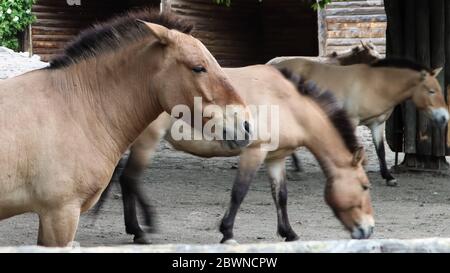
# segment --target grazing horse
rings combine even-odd
[[[216,61],[200,41],[187,34],[192,27],[172,15],[150,10],[126,14],[107,23],[101,24],[85,32],[66,48],[64,53],[52,61],[49,67],[0,82],[0,119],[3,132],[0,136],[0,220],[27,212],[37,213],[39,217],[38,245],[68,247],[74,239],[80,214],[92,207],[108,184],[120,157],[148,125],[164,111],[170,111],[176,104],[185,104],[193,111],[193,97],[203,97],[203,105],[215,105],[223,108],[230,104],[247,108]],[[236,146],[245,145],[241,140]],[[232,118],[224,115],[221,119]],[[213,121],[205,118],[204,122]]]
[[[196,140],[174,140],[171,134],[173,119],[167,114],[163,114],[149,126],[130,148],[128,160],[120,177],[124,204],[125,223],[127,233],[134,234],[136,243],[148,243],[144,232],[139,226],[136,214],[135,199],[137,198],[144,211],[147,223],[151,223],[151,207],[145,195],[140,178],[161,138],[165,135],[166,140],[176,149],[203,157],[236,156],[240,155],[239,168],[231,193],[231,201],[220,226],[220,230],[223,235],[222,243],[233,242],[233,227],[238,208],[246,195],[250,184],[260,166],[265,162],[268,172],[277,214],[279,235],[290,242],[299,238],[290,225],[287,210],[287,186],[285,166],[285,157],[301,146],[305,146],[314,154],[326,176],[325,199],[337,217],[351,234],[352,238],[362,239],[370,236],[374,226],[368,179],[362,165],[364,157],[363,148],[359,146],[352,125],[345,112],[339,107],[331,92],[320,93],[316,86],[310,84],[304,85],[295,75],[290,81],[274,68],[265,64],[240,68],[224,68],[240,96],[250,105],[260,106],[271,105],[279,106],[279,117],[274,119],[266,119],[258,113],[252,113],[255,123],[279,124],[279,146],[270,151],[260,148],[270,140],[257,137],[247,148],[232,150],[224,150],[216,141]]]
[[[375,45],[370,42],[361,41],[361,45],[356,46],[346,52],[339,52],[341,53],[334,52],[324,57],[315,57],[297,56],[281,57],[277,57],[269,61],[267,64],[275,65],[276,64],[287,60],[304,59],[315,61],[328,64],[339,65],[367,64],[372,63],[382,58],[381,54],[377,51]],[[302,170],[300,159],[296,153],[294,152],[292,155],[293,164],[297,172]]]
[[[448,109],[439,83],[436,78],[441,69],[433,70],[409,60],[392,58],[382,59],[370,64],[358,64],[346,66],[338,66],[325,64],[297,58],[276,63],[274,67],[289,69],[306,79],[317,83],[320,88],[330,90],[335,94],[347,111],[354,125],[366,125],[371,131],[373,140],[377,153],[380,165],[380,171],[388,186],[396,186],[397,182],[387,168],[385,159],[384,136],[385,122],[389,117],[395,106],[411,98],[418,110],[423,110],[427,116],[439,126],[445,126],[449,119]]]

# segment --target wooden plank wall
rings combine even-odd
[[[169,9],[194,23],[195,27],[193,35],[201,40],[213,54],[222,66],[234,67],[266,62],[275,56],[292,55],[302,55],[317,56],[318,52],[317,29],[317,15],[305,1],[293,0],[265,0],[261,3],[257,0],[239,0],[233,1],[230,7],[215,4],[210,0],[169,0]],[[150,5],[155,7],[159,7],[160,0],[131,0],[127,1],[113,0],[99,0],[81,1],[82,6],[70,6],[63,0],[39,0],[32,10],[37,15],[37,21],[32,25],[33,53],[41,55],[44,62],[61,51],[65,44],[83,29],[95,22],[103,20],[132,6]]]
[[[272,57],[288,55],[302,55],[317,56],[318,52],[317,31],[317,13],[311,9],[309,4],[296,0],[265,0],[261,2],[257,0],[245,0],[233,1],[231,6],[227,7],[214,4],[211,0],[170,0],[170,9],[180,15],[192,21],[195,25],[194,36],[200,39],[214,55],[222,66],[235,67],[268,62]]]
[[[369,41],[373,42],[377,46],[377,50],[384,55],[386,51],[386,41],[385,37],[386,29],[386,18],[383,1],[379,0],[372,1],[358,0],[350,1],[334,1],[325,9],[327,30],[326,53],[328,54],[334,51],[344,51],[359,43],[360,40]]]
[[[264,0],[262,4],[263,39],[265,63],[276,56],[318,56],[318,37],[317,14],[311,7],[311,3],[307,1],[289,0]]]
[[[245,0],[233,1],[230,7],[223,6],[214,4],[211,0],[170,0],[171,10],[181,16],[191,21],[195,24],[193,35],[202,41],[217,59],[221,65],[229,67],[240,66],[262,62],[261,56],[262,48],[260,40],[262,36],[260,18],[260,5],[258,0]]]
[[[75,36],[83,29],[96,22],[104,20],[112,16],[117,13],[122,12],[131,6],[140,4],[145,1],[141,1],[137,0],[131,1],[109,0],[102,0],[90,1],[82,0],[80,6],[75,5],[71,6],[64,0],[38,0],[32,10],[37,18],[36,22],[31,26],[33,53],[41,56],[42,60],[47,61],[54,55],[60,53],[65,44]]]

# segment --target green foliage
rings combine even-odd
[[[226,5],[228,8],[231,4],[231,0],[212,0],[217,4],[222,5]]]
[[[328,4],[331,3],[332,0],[320,0],[312,4],[312,8],[315,10],[322,9]]]
[[[19,45],[18,34],[26,28],[30,24],[35,20],[35,16],[31,13],[31,9],[33,4],[36,0],[0,0],[0,46],[5,46],[14,50],[19,50]]]

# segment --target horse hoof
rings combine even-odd
[[[135,236],[133,241],[135,245],[136,244],[151,244],[151,242],[149,238],[146,237],[148,236],[143,235],[139,237]]]
[[[398,185],[398,183],[396,179],[391,179],[393,180],[388,180],[386,181],[386,185],[390,187],[397,187]]]
[[[236,240],[232,239],[229,239],[225,241],[224,240],[223,244],[230,245],[238,245],[238,242]]]
[[[143,227],[143,230],[147,233],[156,233],[157,231],[156,227],[152,226],[147,226]]]
[[[284,239],[286,240],[284,241],[289,242],[298,241],[300,238],[298,236],[294,236],[294,237]]]

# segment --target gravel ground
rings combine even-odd
[[[228,204],[237,158],[204,159],[173,150],[164,141],[159,147],[151,167],[145,172],[144,183],[153,200],[157,212],[158,232],[152,236],[154,243],[217,243],[220,239],[218,224]],[[366,148],[368,163],[367,170],[373,186],[372,194],[377,224],[373,238],[393,238],[450,237],[450,188],[448,184],[448,178],[427,173],[396,174],[401,187],[387,188],[378,173],[378,163],[371,139],[369,130],[361,127],[357,132]],[[349,235],[345,232],[323,200],[324,177],[312,155],[304,149],[300,149],[305,173],[296,173],[292,171],[292,163],[288,161],[289,193],[289,208],[291,223],[302,240],[348,239]],[[276,216],[265,169],[261,168],[238,215],[235,226],[236,239],[242,243],[259,242],[276,242],[282,240],[276,236]],[[76,240],[83,246],[112,245],[132,243],[132,236],[125,234],[120,194],[117,188],[114,194],[110,195],[97,220],[89,213],[82,216]],[[0,246],[32,244],[36,243],[38,223],[37,217],[31,213],[0,221]],[[16,75],[27,71],[45,66],[37,57],[31,59],[0,48],[0,78]],[[394,155],[387,147],[387,161],[389,166],[394,165]]]

